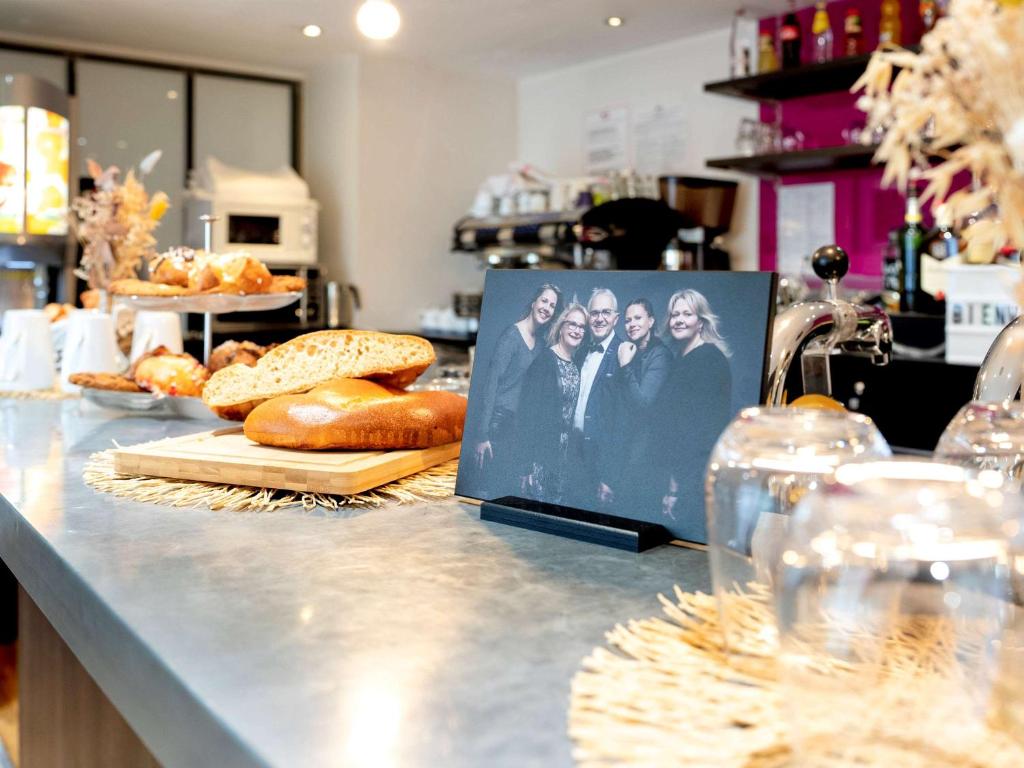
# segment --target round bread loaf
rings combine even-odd
[[[247,417],[244,424],[245,435],[254,442],[284,448],[315,450],[331,449],[374,450],[426,448],[461,440],[467,402],[465,397],[449,392],[406,392],[363,379],[340,379],[319,386],[305,394],[280,396],[258,405]]]

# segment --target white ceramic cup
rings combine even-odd
[[[179,354],[183,353],[183,342],[181,328],[181,314],[174,312],[137,311],[135,315],[133,335],[130,357],[132,363],[144,354],[160,346],[164,346],[172,353]]]
[[[63,353],[60,378],[62,388],[66,391],[76,391],[80,389],[66,381],[70,375],[77,372],[116,373],[120,367],[113,320],[110,314],[90,310],[73,312],[70,317]]]
[[[50,389],[54,386],[55,369],[49,319],[42,310],[26,309],[6,310],[3,317],[2,334],[0,338],[0,390],[15,391]]]

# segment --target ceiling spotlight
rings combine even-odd
[[[322,33],[321,27],[315,24],[310,24],[303,27],[302,32],[303,35],[310,38],[314,38],[319,37]]]
[[[621,27],[624,23],[624,18],[617,16],[610,16],[604,21],[609,27],[616,28]]]
[[[377,40],[384,40],[389,39],[397,33],[401,23],[401,19],[398,9],[388,0],[366,0],[359,9],[356,16],[356,23],[361,33],[366,37]]]

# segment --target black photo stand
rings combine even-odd
[[[633,552],[641,552],[668,542],[673,538],[664,527],[657,524],[510,496],[506,496],[491,500],[484,500],[481,505],[481,520],[500,523]]]

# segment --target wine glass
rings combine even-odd
[[[762,658],[775,654],[777,638],[770,608],[773,573],[781,556],[781,545],[792,509],[805,493],[818,487],[843,463],[891,456],[890,448],[868,416],[821,409],[755,407],[743,410],[724,431],[711,455],[706,484],[706,507],[713,589],[719,605],[724,641],[732,664],[744,665],[750,656]],[[758,612],[758,633],[753,636],[747,631],[751,612]]]
[[[942,434],[935,449],[935,457],[945,462],[983,470],[989,469],[998,471],[1008,479],[1020,483],[1024,470],[1024,406],[1019,400],[1008,404],[971,402],[964,406],[951,421]]]
[[[1009,715],[1020,711],[1019,687],[1000,685],[1017,660],[1001,660],[1001,651],[1018,606],[1014,605],[1011,574],[1011,538],[1021,525],[1021,497],[1000,473],[920,460],[890,460],[841,466],[832,479],[797,505],[784,543],[775,595],[780,640],[778,675],[798,765],[890,765],[895,766],[1020,765],[1024,752],[989,715],[1000,699]]]

